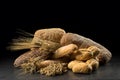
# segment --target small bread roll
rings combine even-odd
[[[95,59],[89,59],[91,60],[87,60],[86,63],[91,66],[92,66],[93,71],[94,70],[97,70],[99,67],[99,62]]]
[[[68,63],[68,68],[70,69],[74,68],[72,67],[79,63],[83,61],[79,61],[75,60]]]
[[[78,60],[82,61],[86,61],[92,58],[93,57],[93,53],[92,55],[91,51],[84,49],[79,49],[80,53],[83,53],[81,54],[76,56],[75,59]]]
[[[54,54],[53,57],[54,58],[59,58],[65,56],[67,56],[72,53],[79,48],[74,44],[70,44],[65,46],[64,46],[57,49]]]
[[[83,62],[81,63],[79,63],[75,65],[72,67],[72,71],[75,73],[91,73],[92,71],[92,67],[87,64]]]
[[[90,46],[90,48],[89,46],[87,50],[91,51],[93,53],[93,57],[95,57],[100,53],[100,49],[98,47],[94,46]]]
[[[36,66],[39,68],[45,67],[51,64],[60,62],[61,61],[53,60],[47,60],[43,61],[38,61],[36,62]]]

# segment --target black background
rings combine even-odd
[[[18,28],[34,34],[35,31],[39,29],[45,28],[49,28],[58,27],[65,29],[66,32],[71,32],[79,34],[92,39],[97,42],[101,44],[110,50],[115,56],[118,55],[119,49],[117,46],[119,46],[119,40],[118,17],[117,12],[113,14],[114,13],[106,12],[104,11],[98,14],[98,15],[93,12],[94,13],[90,13],[93,11],[89,10],[84,12],[79,9],[73,10],[68,9],[68,11],[64,10],[62,11],[58,9],[52,10],[40,10],[40,9],[36,11],[37,10],[32,11],[34,10],[11,10],[11,9],[2,13],[4,14],[0,16],[2,17],[1,20],[2,22],[0,32],[0,38],[1,36],[0,42],[1,46],[0,47],[0,55],[3,56],[13,56],[15,55],[7,52],[6,53],[6,48],[11,40],[11,39],[15,38],[20,35],[18,34],[16,34]]]

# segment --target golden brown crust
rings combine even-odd
[[[100,50],[100,52],[98,56],[96,57],[98,58],[100,63],[104,64],[110,61],[112,56],[111,52],[106,48],[98,43],[90,39],[77,34],[71,33],[66,33],[66,34],[62,36],[64,37],[62,37],[60,42],[62,46],[63,45],[67,45],[72,43],[75,44],[80,48],[87,48],[91,46],[95,46],[99,48]]]
[[[93,56],[90,51],[86,50],[84,51],[80,51],[82,54],[77,55],[75,58],[76,60],[85,61],[86,61],[92,58]]]
[[[36,66],[39,68],[42,68],[47,66],[51,64],[58,63],[61,61],[53,60],[43,60],[45,61],[40,61],[36,62]]]
[[[99,62],[95,59],[89,59],[91,60],[87,60],[86,63],[91,66],[92,66],[93,71],[98,69],[99,67]]]
[[[54,58],[58,58],[66,56],[68,56],[76,50],[79,48],[74,44],[68,44],[70,45],[63,46],[57,49],[54,54],[53,57]]]
[[[79,63],[73,66],[72,71],[75,73],[91,73],[92,71],[92,67],[87,64],[83,62],[81,63]]]
[[[47,29],[41,29],[36,31],[34,35],[34,37],[38,37],[40,39],[47,40],[55,42],[60,42],[61,37],[65,34],[65,31],[63,29],[59,28],[49,28]]]
[[[68,64],[68,68],[71,69],[73,68],[73,66],[83,61],[73,60],[75,61],[70,61]]]

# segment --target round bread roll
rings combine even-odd
[[[83,61],[79,61],[75,60],[68,63],[68,68],[70,69],[74,68],[72,67],[79,63]]]
[[[73,66],[72,71],[75,73],[91,73],[92,71],[92,67],[87,64],[83,62],[81,63],[79,63]]]

